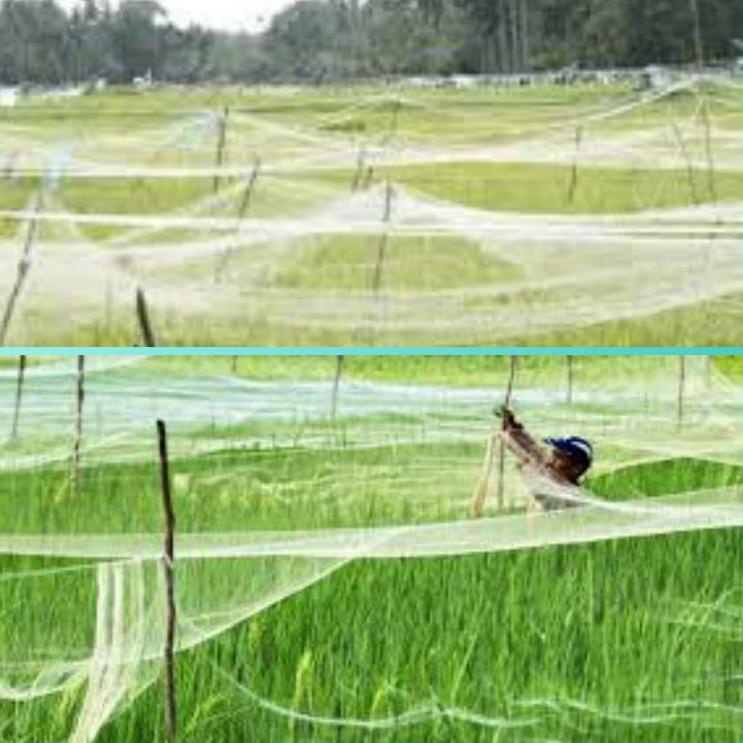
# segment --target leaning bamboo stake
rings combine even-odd
[[[167,619],[164,655],[166,675],[166,740],[170,743],[175,743],[177,722],[175,692],[175,651],[176,611],[174,581],[175,552],[174,548],[175,534],[175,516],[172,502],[167,443],[167,433],[164,421],[157,420],[157,426],[160,466],[161,492],[165,521],[165,534],[163,560],[165,582]]]
[[[238,211],[238,230],[239,228],[239,223],[244,217],[252,200],[252,196],[262,167],[262,162],[260,158],[256,156],[251,174],[246,184]]]
[[[83,424],[83,413],[85,392],[84,391],[84,376],[85,356],[80,354],[77,358],[77,385],[76,406],[75,437],[73,447],[72,476],[73,488],[75,492],[79,492],[81,485],[81,475],[80,470],[82,454]]]
[[[378,294],[381,286],[388,243],[389,241],[389,232],[386,228],[380,238],[378,246],[377,257],[372,282],[373,293]],[[392,186],[388,181],[385,186],[385,196],[382,220],[385,224],[389,224],[392,218],[392,207],[394,196],[394,190]]]
[[[18,434],[23,385],[27,358],[26,355],[19,355],[19,362],[16,390],[14,412],[10,438],[15,439]]]
[[[251,204],[253,192],[261,170],[261,160],[256,156],[251,174],[246,183],[240,203],[238,207],[235,237],[239,236],[242,222]],[[219,282],[229,261],[236,249],[236,245],[229,245],[222,253],[215,265],[214,274],[214,281]]]
[[[389,232],[384,232],[380,238],[378,246],[377,256],[372,283],[372,289],[374,294],[377,295],[381,288],[384,266],[386,255],[387,247],[389,240]]]
[[[572,405],[573,391],[573,355],[566,355],[567,373],[567,379],[566,402],[568,405]]]
[[[331,403],[331,418],[334,424],[336,419],[338,398],[339,388],[343,372],[344,362],[344,356],[339,354],[336,358],[336,364]]]
[[[362,147],[359,151],[357,158],[357,165],[351,185],[351,191],[354,192],[358,191],[362,184],[362,180],[364,175],[365,163],[365,158],[366,156],[365,151]]]
[[[505,446],[503,436],[499,441],[499,459],[498,480],[497,499],[499,511],[504,508],[504,476],[505,454]],[[511,356],[510,361],[509,379],[504,404],[505,408],[509,410],[515,377],[517,358],[516,356]],[[502,430],[505,430],[505,415],[502,424]]]
[[[470,502],[469,512],[471,518],[481,518],[484,512],[485,503],[490,494],[492,479],[492,473],[494,465],[496,444],[498,435],[494,429],[489,435],[484,462]]]
[[[215,153],[215,166],[216,170],[214,175],[213,190],[215,194],[219,191],[221,179],[220,173],[223,163],[225,146],[226,142],[229,113],[229,108],[225,106],[219,120],[219,129],[216,152]]]
[[[37,231],[38,215],[42,209],[43,199],[42,191],[37,198],[34,214],[31,220],[23,250],[17,268],[16,279],[7,301],[0,327],[0,346],[5,345],[6,335],[13,316],[16,305],[31,266],[31,254]]]
[[[499,478],[497,492],[499,509],[503,507],[503,483],[504,453],[503,440],[498,429],[493,429],[489,437],[483,466],[470,501],[470,517],[475,518],[481,518],[484,513],[485,503],[491,494],[492,486],[492,476],[495,464],[496,454],[496,448],[498,452],[498,466]],[[517,357],[511,356],[509,377],[504,404],[506,409],[510,404],[515,376]]]
[[[137,287],[136,296],[136,311],[143,341],[145,346],[150,347],[156,346],[155,338],[150,321],[146,298],[142,289]]]
[[[392,185],[388,180],[385,185],[385,196],[383,216],[383,222],[388,223],[391,221],[392,215],[392,208],[394,196],[394,190]]]
[[[369,165],[366,171],[363,182],[360,187],[364,190],[368,190],[372,186],[374,175],[374,167],[371,165]]]
[[[694,167],[681,131],[676,122],[672,122],[672,128],[681,155],[685,162],[687,181],[689,186],[690,196],[693,204],[698,205],[701,203],[697,193],[696,183],[694,173]]]
[[[573,204],[578,181],[578,161],[580,148],[581,146],[583,133],[582,126],[577,126],[575,134],[575,152],[567,196],[567,204]]]
[[[686,357],[682,355],[683,356],[679,356],[679,379],[678,388],[677,411],[677,422],[680,429],[683,423],[684,406],[686,371]]]

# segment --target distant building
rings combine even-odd
[[[15,107],[18,104],[19,92],[18,88],[10,88],[8,87],[4,88],[0,87],[0,107],[7,108]]]

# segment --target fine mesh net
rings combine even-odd
[[[15,344],[101,341],[130,345],[138,336],[133,299],[137,286],[145,289],[160,344],[256,344],[391,345],[529,343],[578,331],[593,333],[592,343],[620,322],[621,336],[643,330],[631,324],[666,312],[682,320],[653,327],[652,343],[687,344],[689,311],[731,346],[741,282],[739,245],[740,111],[730,81],[693,78],[649,94],[608,93],[569,107],[554,90],[521,93],[535,124],[498,130],[502,109],[521,100],[478,92],[474,99],[486,114],[414,92],[324,103],[337,111],[318,117],[311,104],[295,124],[247,105],[230,113],[231,134],[222,167],[214,167],[215,115],[178,108],[159,128],[133,126],[131,133],[110,132],[111,122],[99,123],[88,141],[62,146],[25,119],[0,130],[0,146],[18,153],[3,192],[0,294],[9,295],[16,280],[16,265],[33,220],[37,223],[28,273],[6,338]],[[397,100],[410,124],[391,135],[378,121]],[[371,122],[366,136],[347,135],[338,125],[360,116]],[[44,174],[43,208],[38,212],[30,179]],[[513,194],[529,193],[528,207]],[[438,121],[440,137],[426,129]]]
[[[563,360],[520,359],[512,405],[536,435],[579,433],[591,440],[597,451],[595,470],[585,488],[562,487],[539,475],[523,476],[506,457],[501,505],[495,496],[500,481],[486,442],[499,440],[489,411],[502,399],[508,370],[506,360],[493,360],[493,385],[465,386],[364,381],[363,361],[346,360],[346,374],[333,395],[334,359],[319,359],[312,380],[260,381],[242,377],[229,359],[213,360],[201,372],[175,360],[86,358],[81,472],[70,474],[78,376],[74,359],[36,363],[26,369],[18,433],[4,446],[2,462],[9,485],[0,501],[3,512],[0,551],[7,567],[0,576],[0,698],[23,706],[50,695],[72,700],[70,740],[92,741],[106,723],[126,709],[161,675],[166,618],[162,533],[153,420],[158,416],[168,421],[177,523],[175,572],[178,654],[210,644],[230,630],[354,562],[451,558],[689,532],[737,528],[743,525],[739,462],[741,442],[740,387],[708,358],[572,358],[568,387]],[[238,678],[230,677],[235,690],[271,714],[323,724],[392,729],[443,716],[489,727],[521,726],[523,718],[496,718],[419,703],[393,719],[316,716],[261,698]],[[8,421],[15,406],[16,371],[6,368],[0,375],[1,418]],[[528,514],[527,502],[536,489],[580,507]],[[660,490],[643,492],[644,482],[623,475],[658,465],[671,466]],[[468,518],[469,498],[484,476],[491,492],[483,519]]]

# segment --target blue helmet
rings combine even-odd
[[[564,438],[547,438],[543,440],[552,446],[556,449],[566,454],[576,461],[581,463],[586,470],[591,466],[593,458],[593,448],[589,441],[581,437],[575,436]]]

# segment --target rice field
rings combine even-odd
[[[584,491],[605,503],[551,514],[524,513],[525,482],[508,459],[504,475],[505,503],[491,496],[484,520],[468,519],[468,503],[481,472],[495,404],[503,399],[509,359],[348,357],[334,397],[335,358],[180,358],[114,359],[86,357],[81,476],[71,477],[77,378],[74,359],[34,359],[26,373],[17,435],[0,448],[0,740],[164,740],[162,524],[154,417],[167,420],[177,526],[175,571],[179,614],[176,677],[179,741],[352,741],[481,740],[738,741],[741,736],[743,611],[740,528],[741,367],[739,358],[573,357],[569,378],[564,358],[519,358],[512,402],[520,418],[539,436],[579,433],[593,441],[598,456]],[[14,408],[15,370],[7,359],[0,370],[0,418],[10,422]]]
[[[642,94],[623,87],[604,86],[419,90],[405,87],[213,89],[165,87],[141,94],[125,89],[61,101],[30,99],[0,116],[0,298],[10,296],[18,280],[17,265],[27,244],[29,263],[4,341],[12,345],[131,345],[142,341],[133,301],[138,287],[144,290],[159,345],[736,345],[741,341],[740,203],[741,199],[740,91],[737,80],[688,80]]]

